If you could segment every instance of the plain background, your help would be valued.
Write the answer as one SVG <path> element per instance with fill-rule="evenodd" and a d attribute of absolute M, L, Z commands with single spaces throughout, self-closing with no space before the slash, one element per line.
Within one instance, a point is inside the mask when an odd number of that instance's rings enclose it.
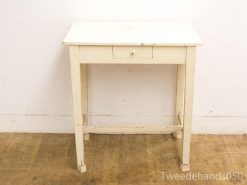
<path fill-rule="evenodd" d="M 159 21 L 185 21 L 192 22 L 196 28 L 203 42 L 203 46 L 198 48 L 197 55 L 194 98 L 193 133 L 247 133 L 247 78 L 246 74 L 247 64 L 247 0 L 189 0 L 185 1 L 179 0 L 103 0 L 44 0 L 40 1 L 26 0 L 0 0 L 0 132 L 73 132 L 72 102 L 68 50 L 66 46 L 62 45 L 62 41 L 72 22 L 76 20 L 125 20 L 136 21 L 140 20 Z M 169 65 L 150 66 L 146 65 L 91 65 L 89 69 L 89 104 L 90 124 L 172 124 L 174 117 L 175 85 L 176 67 Z"/>

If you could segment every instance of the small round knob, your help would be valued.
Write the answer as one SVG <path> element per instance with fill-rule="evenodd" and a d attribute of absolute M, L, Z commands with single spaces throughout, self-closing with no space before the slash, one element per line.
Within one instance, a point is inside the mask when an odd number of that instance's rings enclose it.
<path fill-rule="evenodd" d="M 132 56 L 136 53 L 133 51 L 131 51 L 130 54 Z"/>

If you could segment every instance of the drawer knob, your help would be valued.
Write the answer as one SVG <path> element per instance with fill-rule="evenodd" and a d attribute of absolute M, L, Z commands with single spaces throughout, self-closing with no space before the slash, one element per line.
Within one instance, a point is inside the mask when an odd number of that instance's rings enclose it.
<path fill-rule="evenodd" d="M 130 55 L 133 56 L 135 53 L 135 51 L 130 51 Z"/>

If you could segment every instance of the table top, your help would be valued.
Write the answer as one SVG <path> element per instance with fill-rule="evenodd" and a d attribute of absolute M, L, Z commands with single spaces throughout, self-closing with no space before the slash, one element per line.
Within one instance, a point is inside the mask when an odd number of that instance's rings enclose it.
<path fill-rule="evenodd" d="M 93 21 L 79 21 L 73 23 L 63 42 L 64 44 L 69 45 L 137 45 L 144 46 L 142 45 L 151 46 L 197 46 L 202 44 L 202 43 L 194 27 L 190 23 L 164 22 L 117 22 L 103 21 L 99 22 Z"/>

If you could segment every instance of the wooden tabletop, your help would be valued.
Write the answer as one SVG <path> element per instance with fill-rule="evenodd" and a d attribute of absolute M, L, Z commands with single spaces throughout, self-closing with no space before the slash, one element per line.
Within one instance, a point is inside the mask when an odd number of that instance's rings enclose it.
<path fill-rule="evenodd" d="M 187 23 L 179 23 L 157 22 L 108 22 L 84 21 L 79 22 L 74 22 L 72 25 L 63 42 L 67 45 L 136 45 L 159 46 L 197 46 L 202 44 L 202 43 L 195 29 L 191 24 Z"/>

